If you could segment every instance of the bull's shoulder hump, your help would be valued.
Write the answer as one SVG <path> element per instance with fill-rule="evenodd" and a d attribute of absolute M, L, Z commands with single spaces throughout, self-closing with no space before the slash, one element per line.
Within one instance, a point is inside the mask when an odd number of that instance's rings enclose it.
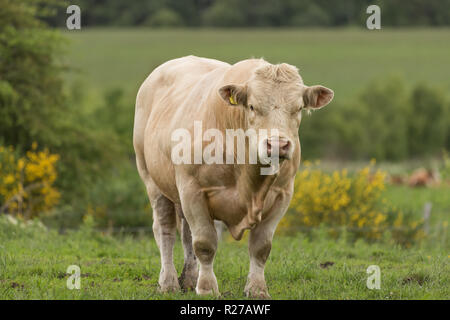
<path fill-rule="evenodd" d="M 230 64 L 214 59 L 199 57 L 190 55 L 183 57 L 174 59 L 166 62 L 159 66 L 157 69 L 164 69 L 168 70 L 168 69 L 172 70 L 177 69 L 188 69 L 190 68 L 197 71 L 204 70 L 212 70 L 216 68 L 221 67 L 230 66 Z"/>
<path fill-rule="evenodd" d="M 186 83 L 186 79 L 190 79 L 187 81 L 191 83 L 194 79 L 198 79 L 202 77 L 206 74 L 217 69 L 230 68 L 229 64 L 218 60 L 193 56 L 191 55 L 170 60 L 156 67 L 144 81 L 138 93 L 138 96 L 145 92 L 155 88 L 155 86 L 160 88 L 163 87 Z"/>
<path fill-rule="evenodd" d="M 263 65 L 265 65 L 270 64 L 262 58 L 249 58 L 251 59 L 247 59 L 236 62 L 232 67 L 235 68 L 245 69 L 249 69 L 249 70 L 257 68 Z"/>
<path fill-rule="evenodd" d="M 168 83 L 172 85 L 180 84 L 181 85 L 196 81 L 207 74 L 219 69 L 225 69 L 230 67 L 229 63 L 222 62 L 217 60 L 192 56 L 183 57 L 168 61 L 155 69 L 149 77 L 152 78 L 158 78 L 158 83 Z"/>

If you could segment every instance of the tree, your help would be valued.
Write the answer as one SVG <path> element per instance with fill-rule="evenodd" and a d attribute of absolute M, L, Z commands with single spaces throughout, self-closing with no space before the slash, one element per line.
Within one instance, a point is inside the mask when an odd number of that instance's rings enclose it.
<path fill-rule="evenodd" d="M 35 142 L 40 146 L 49 148 L 51 152 L 60 155 L 59 169 L 62 178 L 58 182 L 63 189 L 80 191 L 82 186 L 88 187 L 88 182 L 92 179 L 98 179 L 101 174 L 117 157 L 120 147 L 116 135 L 108 131 L 99 130 L 93 120 L 81 112 L 79 106 L 72 104 L 64 92 L 63 72 L 67 69 L 60 61 L 65 41 L 60 33 L 48 27 L 40 18 L 54 12 L 55 1 L 51 0 L 0 0 L 1 13 L 0 18 L 0 95 L 0 143 L 10 146 L 23 153 Z"/>
<path fill-rule="evenodd" d="M 64 41 L 58 33 L 48 28 L 37 18 L 40 14 L 44 14 L 49 1 L 35 1 L 27 0 L 20 2 L 9 0 L 0 0 L 1 13 L 0 26 L 1 31 L 0 39 L 0 135 L 5 143 L 23 148 L 28 146 L 38 138 L 54 144 L 57 137 L 52 127 L 48 125 L 54 122 L 61 110 L 64 99 L 61 74 L 64 67 L 57 62 Z"/>

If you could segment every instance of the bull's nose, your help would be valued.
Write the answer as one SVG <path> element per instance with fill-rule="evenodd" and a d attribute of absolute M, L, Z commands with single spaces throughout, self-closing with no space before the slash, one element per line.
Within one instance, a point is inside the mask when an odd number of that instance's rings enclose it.
<path fill-rule="evenodd" d="M 267 139 L 266 144 L 267 142 L 267 155 L 270 156 L 278 149 L 278 153 L 279 157 L 286 157 L 288 154 L 291 147 L 291 144 L 289 140 L 280 138 L 269 138 L 271 139 Z"/>

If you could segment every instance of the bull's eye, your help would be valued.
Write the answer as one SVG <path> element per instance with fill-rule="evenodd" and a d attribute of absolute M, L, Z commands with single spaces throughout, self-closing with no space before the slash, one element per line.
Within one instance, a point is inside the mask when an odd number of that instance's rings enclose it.
<path fill-rule="evenodd" d="M 250 110 L 253 111 L 254 111 L 254 109 L 253 105 L 250 105 Z"/>
<path fill-rule="evenodd" d="M 297 114 L 301 112 L 303 108 L 301 107 L 297 109 L 296 109 L 292 112 L 292 116 L 293 115 Z"/>

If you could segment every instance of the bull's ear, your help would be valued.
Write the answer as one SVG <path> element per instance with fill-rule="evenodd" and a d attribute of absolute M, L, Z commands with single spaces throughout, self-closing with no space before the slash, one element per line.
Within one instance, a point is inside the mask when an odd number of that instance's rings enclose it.
<path fill-rule="evenodd" d="M 239 85 L 228 85 L 224 86 L 219 89 L 219 93 L 223 100 L 230 105 L 244 105 L 245 107 L 247 100 L 247 91 L 245 86 Z"/>
<path fill-rule="evenodd" d="M 316 85 L 307 88 L 303 96 L 304 106 L 306 108 L 311 108 L 318 109 L 323 107 L 330 103 L 334 96 L 334 92 L 330 89 L 320 85 Z"/>

